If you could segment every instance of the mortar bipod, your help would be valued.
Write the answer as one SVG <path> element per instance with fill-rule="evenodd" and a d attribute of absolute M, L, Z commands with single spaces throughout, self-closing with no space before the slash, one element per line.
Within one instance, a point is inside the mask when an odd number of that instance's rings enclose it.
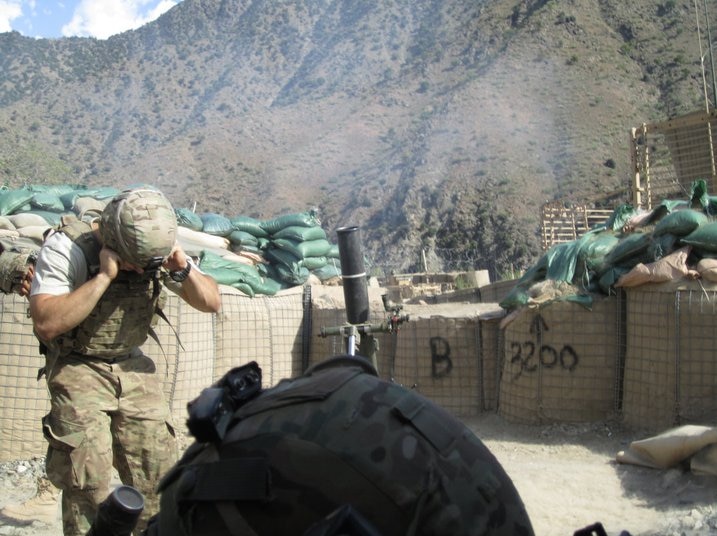
<path fill-rule="evenodd" d="M 368 323 L 354 324 L 348 323 L 335 327 L 322 327 L 318 336 L 324 337 L 341 335 L 345 340 L 346 354 L 353 356 L 357 354 L 369 359 L 373 366 L 378 372 L 377 359 L 377 353 L 379 349 L 379 343 L 372 333 L 383 333 L 396 334 L 401 324 L 410 320 L 408 315 L 401 315 L 403 306 L 390 301 L 385 293 L 381 296 L 385 311 L 390 313 L 386 321 L 379 323 Z"/>

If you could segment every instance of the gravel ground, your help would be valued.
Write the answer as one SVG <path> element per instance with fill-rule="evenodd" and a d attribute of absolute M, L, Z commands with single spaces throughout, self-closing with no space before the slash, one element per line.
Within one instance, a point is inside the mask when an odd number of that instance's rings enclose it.
<path fill-rule="evenodd" d="M 576 530 L 600 521 L 610 536 L 627 531 L 633 536 L 678 536 L 717 535 L 717 477 L 696 475 L 681 467 L 659 470 L 615 463 L 617 451 L 626 449 L 632 441 L 645 438 L 622 429 L 618 423 L 597 423 L 582 425 L 529 426 L 509 424 L 495 414 L 486 414 L 465 422 L 490 449 L 513 480 L 527 508 L 537 536 L 570 535 Z M 21 503 L 35 494 L 37 482 L 44 474 L 42 458 L 0 464 L 0 507 Z M 50 505 L 50 521 L 28 521 L 23 526 L 8 519 L 0 519 L 0 536 L 57 536 L 61 534 L 59 507 Z"/>

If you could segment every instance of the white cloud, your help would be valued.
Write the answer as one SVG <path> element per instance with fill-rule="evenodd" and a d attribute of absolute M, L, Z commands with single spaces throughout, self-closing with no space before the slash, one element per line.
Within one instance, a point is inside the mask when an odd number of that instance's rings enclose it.
<path fill-rule="evenodd" d="M 22 15 L 21 1 L 5 0 L 0 0 L 0 33 L 8 32 L 12 31 L 12 27 L 11 22 Z"/>
<path fill-rule="evenodd" d="M 128 30 L 135 29 L 155 19 L 179 2 L 181 0 L 162 0 L 154 6 L 155 0 L 80 0 L 69 23 L 62 27 L 62 35 L 68 36 L 95 37 L 101 39 L 105 39 L 111 36 Z"/>

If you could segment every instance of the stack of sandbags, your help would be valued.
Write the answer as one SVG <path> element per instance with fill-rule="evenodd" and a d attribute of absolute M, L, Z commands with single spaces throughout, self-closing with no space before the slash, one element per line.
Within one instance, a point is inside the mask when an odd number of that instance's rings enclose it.
<path fill-rule="evenodd" d="M 202 269 L 221 284 L 232 286 L 251 296 L 258 294 L 274 295 L 278 290 L 304 284 L 312 271 L 323 268 L 329 263 L 327 255 L 331 253 L 332 247 L 314 211 L 286 215 L 264 221 L 244 216 L 230 218 L 212 213 L 197 215 L 186 209 L 177 209 L 180 243 L 189 254 L 200 259 Z"/>
<path fill-rule="evenodd" d="M 232 286 L 251 296 L 258 294 L 272 295 L 281 289 L 304 284 L 312 273 L 323 282 L 339 277 L 338 246 L 329 242 L 315 211 L 290 214 L 263 221 L 244 216 L 228 217 L 214 213 L 197 214 L 186 208 L 175 208 L 178 226 L 178 242 L 188 254 L 200 260 L 203 270 L 222 284 Z M 13 190 L 6 188 L 0 189 L 0 238 L 30 240 L 40 247 L 48 229 L 59 225 L 63 216 L 72 216 L 88 221 L 99 216 L 106 205 L 120 190 L 111 187 L 91 188 L 75 185 L 34 185 Z M 133 185 L 151 188 L 147 185 Z"/>
<path fill-rule="evenodd" d="M 290 214 L 261 222 L 261 227 L 269 235 L 269 245 L 264 255 L 269 261 L 276 278 L 289 285 L 300 285 L 305 283 L 312 272 L 322 281 L 327 278 L 325 271 L 327 266 L 335 267 L 332 277 L 339 275 L 335 268 L 336 263 L 330 263 L 330 259 L 334 259 L 338 256 L 328 239 L 314 210 L 301 213 Z"/>
<path fill-rule="evenodd" d="M 696 266 L 707 259 L 717 258 L 717 221 L 713 218 L 717 212 L 717 198 L 707 195 L 705 181 L 699 180 L 693 183 L 689 200 L 665 200 L 648 212 L 637 210 L 629 204 L 618 207 L 607 221 L 575 240 L 553 246 L 517 282 L 511 291 L 499 304 L 507 310 L 546 303 L 547 297 L 538 295 L 541 289 L 555 287 L 542 285 L 545 281 L 557 282 L 568 291 L 556 299 L 581 302 L 589 307 L 593 294 L 613 295 L 616 287 L 663 282 L 672 278 L 698 278 L 705 269 L 699 270 Z M 674 270 L 676 257 L 683 266 Z"/>
<path fill-rule="evenodd" d="M 89 189 L 85 187 L 74 185 L 27 185 L 16 190 L 0 189 L 0 228 L 2 236 L 9 237 L 17 236 L 33 240 L 38 246 L 42 244 L 45 233 L 49 228 L 59 225 L 63 216 L 71 216 L 88 220 L 98 216 L 111 198 L 119 192 L 116 188 Z"/>

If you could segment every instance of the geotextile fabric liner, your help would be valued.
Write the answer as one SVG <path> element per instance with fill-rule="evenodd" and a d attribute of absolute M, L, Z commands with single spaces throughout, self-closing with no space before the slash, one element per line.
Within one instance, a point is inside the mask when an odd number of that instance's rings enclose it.
<path fill-rule="evenodd" d="M 504 329 L 504 338 L 498 412 L 509 421 L 530 424 L 550 422 L 591 421 L 603 420 L 615 416 L 620 352 L 619 297 L 613 296 L 593 301 L 592 311 L 572 302 L 554 302 L 538 309 L 524 309 Z"/>
<path fill-rule="evenodd" d="M 298 373 L 300 368 L 303 318 L 303 289 L 299 287 L 282 291 L 273 296 L 257 296 L 250 298 L 238 291 L 221 285 L 222 309 L 216 316 L 216 332 L 217 346 L 214 373 L 215 381 L 232 368 L 250 361 L 256 361 L 262 370 L 262 377 L 264 388 L 273 385 L 283 378 L 290 377 Z"/>
<path fill-rule="evenodd" d="M 13 294 L 11 295 L 0 295 L 3 304 L 0 310 L 0 394 L 2 400 L 0 407 L 0 462 L 44 454 L 46 449 L 46 443 L 42 435 L 40 425 L 41 419 L 50 409 L 49 397 L 44 379 L 37 382 L 38 371 L 44 364 L 44 358 L 40 355 L 38 342 L 32 331 L 32 325 L 27 315 L 28 301 Z"/>
<path fill-rule="evenodd" d="M 475 318 L 449 318 L 438 316 L 432 316 L 427 318 L 416 318 L 403 325 L 396 340 L 395 370 L 395 380 L 406 386 L 414 386 L 417 391 L 452 413 L 462 417 L 475 416 L 482 411 L 482 371 L 480 357 L 480 337 L 479 320 Z"/>

